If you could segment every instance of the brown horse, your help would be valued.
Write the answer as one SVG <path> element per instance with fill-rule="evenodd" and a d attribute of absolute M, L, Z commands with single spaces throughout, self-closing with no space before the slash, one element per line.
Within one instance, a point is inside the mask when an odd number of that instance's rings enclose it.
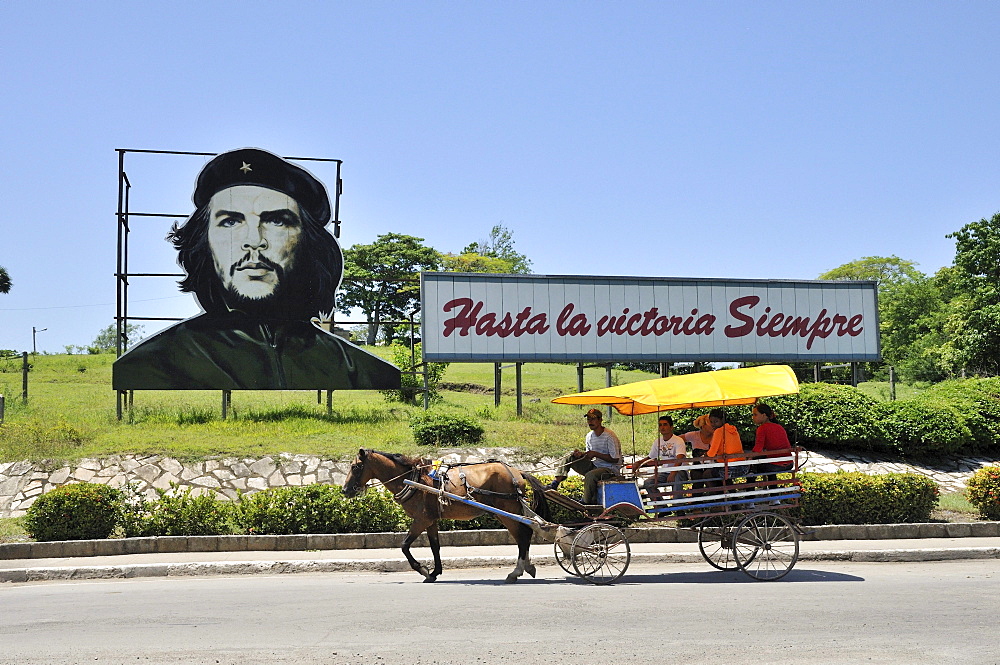
<path fill-rule="evenodd" d="M 436 479 L 428 475 L 430 467 L 421 459 L 361 448 L 344 482 L 344 494 L 348 497 L 357 496 L 371 479 L 377 479 L 391 492 L 413 522 L 401 547 L 410 566 L 425 577 L 424 582 L 434 582 L 442 571 L 438 526 L 438 519 L 470 520 L 488 511 L 456 501 L 440 501 L 437 495 L 407 486 L 403 481 L 409 479 L 517 515 L 530 515 L 523 500 L 526 479 L 533 489 L 533 499 L 530 510 L 546 521 L 550 516 L 542 485 L 532 476 L 499 462 L 491 462 L 460 465 L 437 471 Z M 532 527 L 496 513 L 499 520 L 515 538 L 518 546 L 517 567 L 505 578 L 508 583 L 515 582 L 525 571 L 534 578 L 536 569 L 530 562 L 528 552 L 533 533 Z M 426 530 L 434 561 L 434 569 L 430 572 L 410 554 L 410 545 Z"/>

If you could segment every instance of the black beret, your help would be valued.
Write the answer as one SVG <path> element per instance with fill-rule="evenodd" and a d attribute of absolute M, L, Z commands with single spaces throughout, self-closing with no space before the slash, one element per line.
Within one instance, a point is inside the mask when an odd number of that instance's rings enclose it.
<path fill-rule="evenodd" d="M 205 206 L 214 194 L 226 188 L 242 185 L 252 185 L 264 187 L 284 193 L 291 197 L 319 223 L 325 225 L 330 221 L 330 204 L 326 189 L 323 184 L 307 171 L 269 152 L 253 148 L 244 148 L 217 155 L 203 168 L 198 177 L 193 199 L 196 209 Z"/>

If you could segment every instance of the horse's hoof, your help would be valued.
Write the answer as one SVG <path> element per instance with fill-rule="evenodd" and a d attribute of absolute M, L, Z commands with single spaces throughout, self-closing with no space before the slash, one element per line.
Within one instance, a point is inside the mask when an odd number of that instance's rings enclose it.
<path fill-rule="evenodd" d="M 505 583 L 509 584 L 516 583 L 518 580 L 518 576 L 511 574 L 506 577 L 505 582 Z"/>
<path fill-rule="evenodd" d="M 537 577 L 536 576 L 536 567 L 533 565 L 529 565 L 525 567 L 525 572 L 526 572 L 533 578 Z"/>
<path fill-rule="evenodd" d="M 437 577 L 433 576 L 428 576 L 422 581 L 425 583 L 431 583 L 436 582 Z"/>

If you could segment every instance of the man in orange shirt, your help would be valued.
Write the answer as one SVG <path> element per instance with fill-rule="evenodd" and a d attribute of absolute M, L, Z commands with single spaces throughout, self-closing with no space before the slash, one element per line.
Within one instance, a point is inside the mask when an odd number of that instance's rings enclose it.
<path fill-rule="evenodd" d="M 710 448 L 708 452 L 708 457 L 724 456 L 720 459 L 715 459 L 711 462 L 728 461 L 728 467 L 720 467 L 707 470 L 705 477 L 710 479 L 706 486 L 713 487 L 719 487 L 729 478 L 745 475 L 746 469 L 744 464 L 734 464 L 732 463 L 745 461 L 742 443 L 739 433 L 735 426 L 726 422 L 723 409 L 713 409 L 709 414 L 709 420 L 715 429 Z"/>

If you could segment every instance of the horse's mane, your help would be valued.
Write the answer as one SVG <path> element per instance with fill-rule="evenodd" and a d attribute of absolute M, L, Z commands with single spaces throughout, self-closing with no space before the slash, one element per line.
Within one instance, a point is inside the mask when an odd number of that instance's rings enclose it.
<path fill-rule="evenodd" d="M 421 465 L 421 460 L 417 458 L 401 454 L 402 453 L 392 453 L 373 449 L 369 452 L 378 454 L 387 458 L 398 464 L 411 468 Z"/>

